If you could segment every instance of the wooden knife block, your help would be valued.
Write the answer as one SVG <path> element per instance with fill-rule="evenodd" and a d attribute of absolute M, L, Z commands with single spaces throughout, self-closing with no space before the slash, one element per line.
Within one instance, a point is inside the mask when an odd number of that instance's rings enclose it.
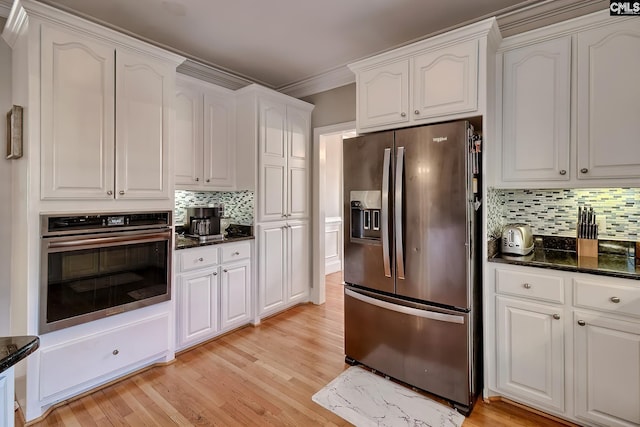
<path fill-rule="evenodd" d="M 577 245 L 578 267 L 585 268 L 598 268 L 598 239 L 585 239 L 577 238 Z"/>

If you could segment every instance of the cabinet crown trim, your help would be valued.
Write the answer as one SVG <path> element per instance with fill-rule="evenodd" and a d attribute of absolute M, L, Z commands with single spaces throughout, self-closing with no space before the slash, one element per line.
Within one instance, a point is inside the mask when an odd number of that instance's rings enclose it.
<path fill-rule="evenodd" d="M 236 93 L 238 96 L 245 95 L 265 96 L 277 101 L 286 103 L 300 109 L 311 112 L 315 107 L 315 105 L 303 101 L 257 84 L 252 84 L 239 89 Z"/>
<path fill-rule="evenodd" d="M 558 38 L 565 36 L 573 35 L 579 32 L 612 24 L 613 23 L 620 23 L 638 18 L 633 16 L 625 17 L 611 17 L 608 10 L 596 12 L 544 27 L 532 30 L 519 34 L 505 38 L 499 48 L 497 53 L 504 53 L 505 51 Z"/>
<path fill-rule="evenodd" d="M 5 28 L 11 29 L 2 37 L 7 37 L 14 42 L 18 35 L 29 22 L 29 18 L 35 18 L 44 23 L 50 23 L 61 26 L 113 45 L 117 48 L 123 48 L 147 55 L 159 60 L 172 63 L 176 66 L 183 62 L 185 58 L 162 48 L 112 29 L 86 19 L 52 7 L 34 0 L 14 0 L 13 7 Z"/>
<path fill-rule="evenodd" d="M 354 72 L 362 70 L 372 66 L 377 66 L 387 61 L 394 61 L 409 57 L 416 54 L 447 47 L 458 43 L 483 37 L 489 37 L 493 43 L 497 43 L 501 38 L 495 16 L 487 19 L 453 30 L 401 47 L 349 64 L 348 67 Z"/>

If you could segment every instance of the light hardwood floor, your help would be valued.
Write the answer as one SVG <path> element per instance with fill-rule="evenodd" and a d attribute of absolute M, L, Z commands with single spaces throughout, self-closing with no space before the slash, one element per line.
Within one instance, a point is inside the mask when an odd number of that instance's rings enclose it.
<path fill-rule="evenodd" d="M 301 426 L 314 425 L 345 426 L 350 424 L 311 401 L 311 396 L 346 368 L 343 350 L 343 297 L 340 272 L 328 276 L 326 303 L 320 306 L 305 304 L 263 321 L 259 327 L 247 327 L 178 355 L 175 363 L 167 366 L 155 367 L 55 409 L 43 420 L 32 425 L 43 426 L 176 426 L 202 425 L 233 426 Z M 470 417 L 465 420 L 464 427 L 559 426 L 563 425 L 503 402 L 486 403 L 479 401 Z M 16 415 L 16 427 L 25 423 Z"/>

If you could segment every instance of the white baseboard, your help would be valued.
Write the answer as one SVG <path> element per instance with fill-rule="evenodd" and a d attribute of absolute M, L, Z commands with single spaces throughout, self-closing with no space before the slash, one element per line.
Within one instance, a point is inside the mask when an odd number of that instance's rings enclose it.
<path fill-rule="evenodd" d="M 326 258 L 325 267 L 325 274 L 330 274 L 341 271 L 342 269 L 341 263 L 340 259 L 331 258 L 327 259 Z"/>

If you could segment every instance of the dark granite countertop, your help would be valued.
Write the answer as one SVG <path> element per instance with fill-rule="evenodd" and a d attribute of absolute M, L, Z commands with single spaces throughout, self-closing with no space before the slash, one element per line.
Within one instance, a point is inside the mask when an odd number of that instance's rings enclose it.
<path fill-rule="evenodd" d="M 562 238 L 542 236 L 537 236 L 534 240 L 535 245 L 534 250 L 531 254 L 524 256 L 516 256 L 498 253 L 488 259 L 492 262 L 520 265 L 594 274 L 631 279 L 640 280 L 640 262 L 635 251 L 636 242 L 620 242 L 603 240 L 599 241 L 598 258 L 577 257 L 574 238 Z"/>
<path fill-rule="evenodd" d="M 197 247 L 214 245 L 254 239 L 253 226 L 236 224 L 231 224 L 227 230 L 227 236 L 220 240 L 205 242 L 200 242 L 198 238 L 185 236 L 184 234 L 185 230 L 184 226 L 176 226 L 175 231 L 176 231 L 175 248 L 177 250 Z"/>
<path fill-rule="evenodd" d="M 0 373 L 1 373 L 10 368 L 36 350 L 39 346 L 39 338 L 36 336 L 15 336 L 13 337 L 0 337 Z"/>
<path fill-rule="evenodd" d="M 246 240 L 253 240 L 255 236 L 249 236 L 227 237 L 221 240 L 206 242 L 200 242 L 199 239 L 180 235 L 176 235 L 175 244 L 175 249 L 178 250 L 191 248 L 205 246 L 215 245 L 234 242 Z"/>

